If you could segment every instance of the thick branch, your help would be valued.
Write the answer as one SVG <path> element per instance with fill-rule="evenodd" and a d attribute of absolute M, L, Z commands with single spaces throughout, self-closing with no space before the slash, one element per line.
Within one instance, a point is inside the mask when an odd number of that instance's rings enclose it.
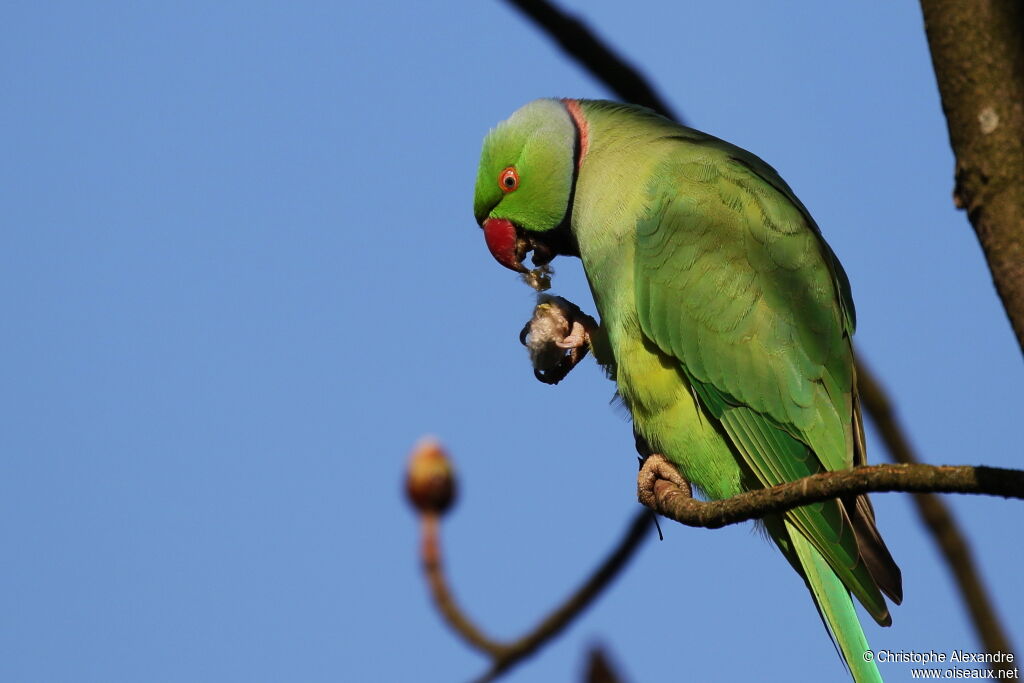
<path fill-rule="evenodd" d="M 638 495 L 640 502 L 662 515 L 689 526 L 717 528 L 781 512 L 800 506 L 844 496 L 875 492 L 927 492 L 983 494 L 1024 499 L 1024 471 L 987 467 L 890 464 L 859 467 L 817 474 L 771 488 L 747 492 L 725 500 L 701 501 L 693 498 L 689 485 L 664 457 L 656 454 L 648 458 L 638 477 Z"/>
<path fill-rule="evenodd" d="M 459 607 L 453 596 L 444 573 L 440 540 L 440 522 L 435 514 L 422 514 L 422 562 L 435 604 L 451 628 L 470 645 L 490 658 L 493 664 L 479 681 L 491 681 L 537 650 L 556 636 L 586 608 L 622 570 L 648 532 L 653 523 L 653 516 L 646 510 L 640 510 L 615 548 L 578 589 L 528 633 L 512 642 L 500 642 L 487 637 Z"/>
<path fill-rule="evenodd" d="M 1024 351 L 1024 3 L 1017 0 L 921 0 L 930 51 L 956 160 L 954 201 L 959 208 L 964 208 L 982 246 L 998 293 L 1021 346 Z"/>

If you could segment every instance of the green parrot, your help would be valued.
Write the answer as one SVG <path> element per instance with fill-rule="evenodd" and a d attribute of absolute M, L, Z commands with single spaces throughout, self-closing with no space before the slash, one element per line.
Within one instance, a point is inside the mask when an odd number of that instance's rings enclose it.
<path fill-rule="evenodd" d="M 558 255 L 578 256 L 582 262 L 601 321 L 588 340 L 598 361 L 606 366 L 630 412 L 641 451 L 663 454 L 706 497 L 717 500 L 813 474 L 865 464 L 865 446 L 851 341 L 856 316 L 846 274 L 807 210 L 775 170 L 757 156 L 717 138 L 677 124 L 641 107 L 603 101 L 543 99 L 528 103 L 489 133 L 484 141 L 475 189 L 474 212 L 492 256 L 502 265 L 525 274 L 524 257 L 532 250 L 534 265 L 544 266 Z M 901 574 L 877 530 L 870 501 L 863 495 L 805 506 L 763 519 L 764 528 L 808 586 L 821 617 L 856 681 L 881 681 L 877 667 L 863 655 L 869 648 L 851 598 L 851 592 L 881 626 L 892 624 L 883 593 L 898 605 L 902 598 Z"/>

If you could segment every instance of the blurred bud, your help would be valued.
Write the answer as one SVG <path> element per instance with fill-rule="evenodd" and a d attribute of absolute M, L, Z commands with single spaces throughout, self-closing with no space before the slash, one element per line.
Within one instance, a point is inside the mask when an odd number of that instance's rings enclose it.
<path fill-rule="evenodd" d="M 425 438 L 414 447 L 409 463 L 406 481 L 406 492 L 411 503 L 421 513 L 443 514 L 455 500 L 456 492 L 456 483 L 451 463 L 439 442 L 431 438 Z"/>

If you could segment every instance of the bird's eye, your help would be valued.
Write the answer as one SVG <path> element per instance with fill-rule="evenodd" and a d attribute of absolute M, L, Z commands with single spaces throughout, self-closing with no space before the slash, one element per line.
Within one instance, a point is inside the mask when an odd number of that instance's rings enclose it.
<path fill-rule="evenodd" d="M 516 190 L 519 185 L 519 178 L 518 173 L 515 168 L 510 166 L 504 169 L 499 175 L 498 183 L 500 188 L 506 193 Z"/>

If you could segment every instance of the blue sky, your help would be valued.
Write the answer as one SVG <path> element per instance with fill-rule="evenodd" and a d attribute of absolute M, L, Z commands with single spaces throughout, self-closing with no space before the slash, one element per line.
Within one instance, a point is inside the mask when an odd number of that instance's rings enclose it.
<path fill-rule="evenodd" d="M 447 632 L 429 603 L 416 561 L 416 523 L 399 494 L 407 451 L 423 433 L 436 434 L 451 447 L 463 492 L 444 529 L 452 582 L 467 610 L 498 638 L 520 634 L 568 591 L 617 538 L 635 508 L 635 457 L 628 422 L 608 404 L 613 388 L 590 361 L 555 389 L 536 382 L 515 336 L 532 309 L 532 293 L 490 258 L 472 218 L 471 195 L 480 141 L 489 128 L 527 101 L 540 96 L 602 97 L 608 95 L 504 3 L 9 3 L 0 13 L 0 149 L 2 352 L 0 458 L 0 679 L 7 681 L 466 681 L 486 663 Z M 917 446 L 931 463 L 1021 466 L 1024 369 L 973 233 L 951 201 L 953 162 L 916 3 L 635 3 L 566 1 L 646 72 L 689 123 L 756 152 L 779 170 L 812 212 L 851 276 L 859 317 L 858 347 L 889 387 Z M 801 582 L 772 547 L 745 526 L 705 532 L 667 523 L 665 542 L 649 541 L 619 582 L 557 642 L 509 676 L 508 681 L 576 680 L 587 644 L 603 641 L 629 680 L 843 680 L 844 673 Z M 874 496 L 880 527 L 903 570 L 906 599 L 889 630 L 866 626 L 873 647 L 895 650 L 978 650 L 947 571 L 904 495 Z M 1019 578 L 1020 502 L 950 496 L 1015 641 L 1021 644 L 1024 588 Z M 577 261 L 556 261 L 555 291 L 593 310 Z M 908 667 L 890 663 L 881 673 L 899 681 Z M 872 433 L 869 451 L 876 462 L 883 451 Z"/>

